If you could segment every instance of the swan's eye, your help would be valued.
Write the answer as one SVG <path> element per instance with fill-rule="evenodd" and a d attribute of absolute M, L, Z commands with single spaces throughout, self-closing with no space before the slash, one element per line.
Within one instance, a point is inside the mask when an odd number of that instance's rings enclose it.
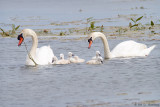
<path fill-rule="evenodd" d="M 19 34 L 17 39 L 19 40 L 18 46 L 20 46 L 22 43 L 24 39 L 21 33 L 20 36 Z"/>
<path fill-rule="evenodd" d="M 103 64 L 103 61 L 100 62 Z"/>
<path fill-rule="evenodd" d="M 89 46 L 88 48 L 89 50 L 93 41 L 92 40 L 92 36 L 89 40 L 88 38 Z"/>
<path fill-rule="evenodd" d="M 21 33 L 22 34 L 18 35 L 17 39 L 20 40 L 20 38 L 23 38 L 23 34 Z"/>
<path fill-rule="evenodd" d="M 88 38 L 88 42 L 92 41 L 92 36 L 89 40 Z"/>

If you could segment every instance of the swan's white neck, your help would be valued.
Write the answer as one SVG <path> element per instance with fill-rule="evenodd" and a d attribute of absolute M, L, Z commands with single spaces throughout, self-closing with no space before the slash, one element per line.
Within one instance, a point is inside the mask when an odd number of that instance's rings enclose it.
<path fill-rule="evenodd" d="M 30 52 L 31 56 L 34 57 L 36 56 L 36 51 L 38 44 L 38 39 L 36 33 L 35 32 L 31 34 L 33 35 L 29 35 L 32 37 L 32 46 Z"/>
<path fill-rule="evenodd" d="M 96 33 L 94 34 L 95 38 L 100 37 L 103 42 L 104 48 L 104 57 L 105 59 L 109 59 L 113 57 L 110 51 L 110 50 L 106 36 L 102 33 L 98 32 L 98 34 Z"/>
<path fill-rule="evenodd" d="M 103 41 L 104 49 L 104 55 L 105 59 L 108 59 L 112 57 L 108 43 L 106 36 L 103 34 L 101 35 L 100 36 L 101 40 Z"/>

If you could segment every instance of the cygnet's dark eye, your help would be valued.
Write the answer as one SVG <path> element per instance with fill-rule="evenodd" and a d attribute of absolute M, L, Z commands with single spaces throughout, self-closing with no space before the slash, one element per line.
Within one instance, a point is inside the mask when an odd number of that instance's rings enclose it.
<path fill-rule="evenodd" d="M 103 61 L 100 62 L 103 64 Z"/>

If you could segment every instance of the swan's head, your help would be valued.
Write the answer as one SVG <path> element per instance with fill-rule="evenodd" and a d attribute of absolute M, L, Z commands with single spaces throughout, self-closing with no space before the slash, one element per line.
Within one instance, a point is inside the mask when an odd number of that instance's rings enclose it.
<path fill-rule="evenodd" d="M 88 37 L 89 46 L 88 49 L 90 49 L 93 42 L 96 38 L 102 36 L 100 35 L 105 35 L 103 33 L 99 32 L 94 32 L 88 35 Z"/>
<path fill-rule="evenodd" d="M 57 60 L 58 62 L 58 59 L 55 55 L 52 59 L 52 63 L 56 62 Z"/>
<path fill-rule="evenodd" d="M 20 46 L 24 40 L 25 37 L 30 36 L 35 36 L 37 34 L 31 29 L 23 29 L 20 34 L 20 36 L 19 34 L 17 38 L 19 41 L 18 46 Z"/>
<path fill-rule="evenodd" d="M 96 57 L 101 56 L 101 55 L 99 51 L 96 51 Z"/>
<path fill-rule="evenodd" d="M 103 64 L 103 58 L 102 57 L 98 57 L 97 60 L 99 62 L 102 64 Z"/>
<path fill-rule="evenodd" d="M 68 52 L 68 57 L 71 57 L 75 55 L 71 52 Z"/>
<path fill-rule="evenodd" d="M 22 43 L 24 39 L 22 32 L 20 35 L 19 34 L 17 38 L 19 41 L 18 45 L 19 47 Z"/>
<path fill-rule="evenodd" d="M 64 59 L 64 54 L 60 54 L 60 59 Z"/>

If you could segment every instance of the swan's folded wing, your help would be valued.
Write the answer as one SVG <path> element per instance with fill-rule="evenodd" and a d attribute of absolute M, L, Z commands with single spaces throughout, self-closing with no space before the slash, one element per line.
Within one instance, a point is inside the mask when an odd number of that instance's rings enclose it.
<path fill-rule="evenodd" d="M 47 46 L 44 46 L 40 48 L 36 51 L 36 57 L 38 64 L 42 65 L 46 65 L 44 64 L 48 65 L 46 64 L 52 63 L 53 56 L 54 56 L 53 52 L 51 48 Z"/>
<path fill-rule="evenodd" d="M 134 41 L 131 40 L 129 41 L 122 42 L 115 47 L 112 51 L 111 53 L 115 55 L 117 57 L 125 57 L 140 56 L 144 56 L 142 53 L 143 50 L 148 48 L 147 47 L 145 44 L 138 43 Z"/>

